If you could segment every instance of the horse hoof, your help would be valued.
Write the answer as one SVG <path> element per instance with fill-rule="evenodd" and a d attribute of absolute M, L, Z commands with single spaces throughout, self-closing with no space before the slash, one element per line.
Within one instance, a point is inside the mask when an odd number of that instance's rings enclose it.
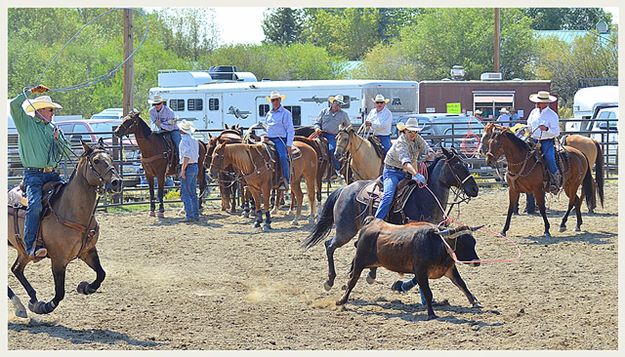
<path fill-rule="evenodd" d="M 91 288 L 88 282 L 84 281 L 82 281 L 77 287 L 77 292 L 78 292 L 85 295 L 89 295 L 95 292 L 97 290 L 92 288 Z"/>
<path fill-rule="evenodd" d="M 483 307 L 479 301 L 477 301 L 473 303 L 472 306 L 474 308 L 481 308 Z"/>
<path fill-rule="evenodd" d="M 581 227 L 577 226 L 575 229 L 575 232 L 581 232 Z"/>
<path fill-rule="evenodd" d="M 160 210 L 157 214 L 157 217 L 160 218 L 164 218 L 165 216 L 164 217 L 164 212 L 160 212 Z"/>
<path fill-rule="evenodd" d="M 402 288 L 403 281 L 399 280 L 392 284 L 391 289 L 391 290 L 399 293 L 403 293 L 404 292 Z"/>
<path fill-rule="evenodd" d="M 503 231 L 499 233 L 501 235 L 499 236 L 506 237 L 506 232 L 503 232 Z"/>
<path fill-rule="evenodd" d="M 434 320 L 439 318 L 438 317 L 438 316 L 434 314 L 432 315 L 428 315 L 427 320 L 428 321 Z"/>
<path fill-rule="evenodd" d="M 150 211 L 149 213 L 149 217 L 155 217 L 155 212 L 154 211 Z"/>
<path fill-rule="evenodd" d="M 369 275 L 367 275 L 366 280 L 367 283 L 369 284 L 373 284 L 375 282 L 375 278 L 373 278 Z"/>
<path fill-rule="evenodd" d="M 249 212 L 245 212 L 240 215 L 244 218 L 249 218 L 250 214 L 249 216 Z"/>
<path fill-rule="evenodd" d="M 261 224 L 257 222 L 255 222 L 253 226 L 255 228 L 260 228 L 261 226 Z"/>
<path fill-rule="evenodd" d="M 31 312 L 38 314 L 47 314 L 51 312 L 53 310 L 47 311 L 46 307 L 46 303 L 42 301 L 38 301 L 34 304 L 33 304 L 29 302 L 28 307 Z"/>
<path fill-rule="evenodd" d="M 327 282 L 324 282 L 323 286 L 324 286 L 325 291 L 327 291 L 331 290 L 332 286 L 329 282 L 325 281 Z"/>
<path fill-rule="evenodd" d="M 294 219 L 291 223 L 292 226 L 297 226 L 299 225 L 297 220 Z"/>
<path fill-rule="evenodd" d="M 26 318 L 28 317 L 27 312 L 25 309 L 15 310 L 15 315 L 20 318 Z"/>
<path fill-rule="evenodd" d="M 268 224 L 264 224 L 262 228 L 264 232 L 268 232 L 272 230 L 271 226 Z"/>
<path fill-rule="evenodd" d="M 566 231 L 566 226 L 560 226 L 559 228 L 559 232 L 563 232 Z"/>
<path fill-rule="evenodd" d="M 548 232 L 547 231 L 544 235 L 545 238 L 551 238 L 552 237 L 550 233 Z"/>
<path fill-rule="evenodd" d="M 335 302 L 336 306 L 340 306 L 345 304 L 346 301 L 342 299 Z"/>

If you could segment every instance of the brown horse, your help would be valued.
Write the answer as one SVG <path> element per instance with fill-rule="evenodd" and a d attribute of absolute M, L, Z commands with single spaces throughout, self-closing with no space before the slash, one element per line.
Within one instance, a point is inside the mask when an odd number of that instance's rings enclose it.
<path fill-rule="evenodd" d="M 509 206 L 506 221 L 501 234 L 505 235 L 510 226 L 511 217 L 519 198 L 520 193 L 533 193 L 544 223 L 544 231 L 545 237 L 551 237 L 549 230 L 550 226 L 545 211 L 545 195 L 544 180 L 547 168 L 543 162 L 536 157 L 535 153 L 528 144 L 513 134 L 508 128 L 489 123 L 484 129 L 484 136 L 488 141 L 482 143 L 488 147 L 487 155 L 487 163 L 494 165 L 501 156 L 506 156 L 508 167 L 506 177 L 509 184 Z M 563 172 L 564 190 L 569 199 L 568 209 L 562 219 L 560 226 L 560 232 L 566 230 L 566 221 L 571 210 L 575 205 L 576 211 L 577 223 L 575 231 L 580 231 L 582 222 L 581 211 L 581 202 L 583 198 L 577 197 L 577 191 L 583 180 L 584 191 L 589 195 L 591 191 L 592 179 L 587 160 L 583 153 L 572 147 L 564 146 L 563 164 Z"/>
<path fill-rule="evenodd" d="M 270 196 L 275 168 L 272 160 L 269 156 L 263 144 L 229 144 L 223 143 L 218 145 L 213 153 L 210 168 L 210 176 L 215 177 L 227 167 L 231 166 L 240 171 L 253 197 L 256 211 L 256 218 L 254 227 L 260 227 L 262 222 L 264 230 L 271 230 Z M 303 200 L 303 194 L 300 187 L 301 176 L 305 178 L 312 216 L 315 216 L 315 194 L 316 156 L 315 151 L 306 144 L 295 142 L 293 145 L 298 147 L 302 153 L 301 157 L 292 162 L 291 190 L 294 195 L 293 199 L 297 200 L 298 204 L 297 212 L 293 222 L 296 224 L 300 214 Z M 266 217 L 263 224 L 261 205 L 261 194 Z"/>
<path fill-rule="evenodd" d="M 587 197 L 586 204 L 590 214 L 594 213 L 594 210 L 597 206 L 596 199 L 596 195 L 598 192 L 602 208 L 603 207 L 604 197 L 604 159 L 602 150 L 600 144 L 595 140 L 585 136 L 574 134 L 566 134 L 561 139 L 561 144 L 573 147 L 582 152 L 586 157 L 590 168 L 595 167 L 595 178 L 591 189 L 592 191 L 590 195 L 585 195 L 585 191 L 581 193 Z"/>
<path fill-rule="evenodd" d="M 221 201 L 221 211 L 229 211 L 234 214 L 236 211 L 236 203 L 237 199 L 236 195 L 238 187 L 240 189 L 241 183 L 237 178 L 238 174 L 231 166 L 219 173 L 218 179 Z M 218 144 L 223 143 L 233 144 L 234 143 L 242 143 L 242 137 L 240 132 L 235 129 L 226 129 L 216 136 L 211 136 L 209 133 L 209 140 L 207 144 L 207 153 L 206 157 L 211 157 Z M 210 160 L 205 160 L 204 165 L 207 170 L 210 166 Z"/>
<path fill-rule="evenodd" d="M 163 201 L 165 181 L 166 176 L 178 175 L 176 172 L 168 172 L 168 163 L 171 152 L 169 152 L 161 135 L 153 133 L 147 123 L 139 116 L 140 112 L 132 112 L 125 117 L 123 122 L 115 131 L 116 136 L 120 137 L 134 133 L 142 156 L 141 161 L 149 187 L 150 199 L 150 209 L 149 216 L 155 216 L 154 179 L 156 176 L 158 183 L 158 198 L 159 204 L 158 215 L 159 219 L 164 217 L 164 210 Z M 202 197 L 206 189 L 207 184 L 205 178 L 204 161 L 206 157 L 206 145 L 200 141 L 199 150 L 198 167 L 203 168 L 198 173 L 197 179 L 200 188 L 199 203 L 200 213 L 202 206 Z"/>
<path fill-rule="evenodd" d="M 381 175 L 381 171 L 383 159 L 378 156 L 375 149 L 369 140 L 363 138 L 358 135 L 350 125 L 349 127 L 340 129 L 336 136 L 336 143 L 335 156 L 339 161 L 347 153 L 351 154 L 350 166 L 354 180 L 370 180 L 375 179 Z"/>
<path fill-rule="evenodd" d="M 47 214 L 43 217 L 40 230 L 42 238 L 50 258 L 55 285 L 55 297 L 48 302 L 39 301 L 35 290 L 24 275 L 24 269 L 31 260 L 25 250 L 22 238 L 24 231 L 24 217 L 20 214 L 17 221 L 11 213 L 14 209 L 9 206 L 8 227 L 8 245 L 15 249 L 18 255 L 11 269 L 30 297 L 28 306 L 31 311 L 38 314 L 47 314 L 55 310 L 65 295 L 65 274 L 67 265 L 78 257 L 96 272 L 96 279 L 91 283 L 83 281 L 77 287 L 78 292 L 87 295 L 94 293 L 100 286 L 105 277 L 105 272 L 101 266 L 96 245 L 99 235 L 99 226 L 93 215 L 95 211 L 97 191 L 102 189 L 105 184 L 118 193 L 121 189 L 122 179 L 114 169 L 112 159 L 101 142 L 92 147 L 82 141 L 84 150 L 69 181 L 54 200 Z M 20 300 L 9 287 L 8 295 L 15 306 L 17 316 L 26 318 L 27 312 Z"/>

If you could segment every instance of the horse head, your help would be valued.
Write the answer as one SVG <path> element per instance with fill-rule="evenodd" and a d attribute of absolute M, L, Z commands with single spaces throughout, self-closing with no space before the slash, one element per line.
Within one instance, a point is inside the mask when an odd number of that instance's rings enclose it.
<path fill-rule="evenodd" d="M 351 126 L 344 127 L 340 125 L 339 130 L 336 136 L 336 141 L 335 156 L 337 160 L 341 160 L 348 150 L 351 135 L 354 133 L 353 127 Z"/>
<path fill-rule="evenodd" d="M 84 151 L 81 157 L 81 163 L 84 163 L 85 171 L 78 170 L 80 171 L 90 186 L 101 188 L 103 185 L 110 191 L 117 192 L 121 192 L 123 180 L 117 172 L 113 165 L 113 161 L 109 153 L 107 152 L 101 139 L 96 145 L 90 146 L 87 142 L 81 141 Z"/>
<path fill-rule="evenodd" d="M 479 188 L 474 178 L 469 171 L 468 164 L 462 160 L 456 149 L 452 147 L 451 150 L 441 147 L 443 153 L 445 157 L 444 160 L 445 164 L 440 178 L 443 183 L 449 187 L 453 186 L 460 188 L 470 197 L 476 197 L 478 194 Z"/>
<path fill-rule="evenodd" d="M 144 121 L 140 116 L 140 112 L 135 112 L 133 111 L 124 117 L 122 124 L 118 126 L 114 133 L 117 136 L 121 138 L 122 136 L 131 134 L 132 133 L 136 134 L 138 132 L 140 121 Z"/>
<path fill-rule="evenodd" d="M 208 175 L 210 180 L 213 181 L 218 177 L 220 172 L 224 170 L 224 156 L 225 150 L 227 143 L 223 142 L 224 143 L 217 143 L 217 144 L 211 156 L 211 162 L 209 167 L 209 171 Z"/>
<path fill-rule="evenodd" d="M 504 155 L 503 142 L 503 138 L 502 134 L 506 133 L 510 133 L 508 128 L 499 126 L 492 123 L 489 123 L 485 129 L 483 136 L 486 140 L 481 142 L 486 144 L 487 149 L 485 153 L 487 160 L 487 164 L 491 166 L 496 165 L 498 160 Z"/>

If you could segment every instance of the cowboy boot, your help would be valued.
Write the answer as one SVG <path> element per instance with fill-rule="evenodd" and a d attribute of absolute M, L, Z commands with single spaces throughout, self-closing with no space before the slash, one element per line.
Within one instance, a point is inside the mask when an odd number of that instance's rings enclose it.
<path fill-rule="evenodd" d="M 561 183 L 561 175 L 558 171 L 554 174 L 550 175 L 551 180 L 550 181 L 550 192 L 553 194 L 557 194 L 559 191 Z"/>

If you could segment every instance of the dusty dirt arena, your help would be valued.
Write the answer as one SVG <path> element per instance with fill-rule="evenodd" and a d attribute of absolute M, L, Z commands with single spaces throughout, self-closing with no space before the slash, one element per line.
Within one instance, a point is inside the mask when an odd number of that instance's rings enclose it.
<path fill-rule="evenodd" d="M 107 277 L 99 291 L 91 296 L 79 295 L 75 289 L 80 280 L 94 280 L 95 274 L 81 261 L 74 261 L 68 268 L 65 299 L 51 315 L 41 316 L 30 313 L 28 320 L 15 317 L 9 302 L 8 349 L 617 349 L 617 240 L 617 183 L 612 181 L 606 189 L 606 206 L 593 216 L 584 215 L 583 233 L 572 232 L 575 218 L 569 219 L 569 230 L 561 234 L 557 230 L 565 204 L 565 197 L 550 201 L 553 239 L 542 238 L 542 219 L 537 216 L 514 216 L 509 234 L 514 245 L 484 233 L 479 233 L 477 251 L 482 259 L 511 258 L 521 252 L 520 262 L 475 267 L 460 266 L 459 270 L 470 289 L 482 303 L 483 309 L 470 308 L 463 294 L 446 278 L 430 282 L 436 300 L 448 299 L 449 305 L 435 307 L 439 320 L 425 321 L 426 313 L 415 290 L 402 295 L 391 292 L 389 287 L 398 278 L 395 274 L 380 268 L 375 285 L 366 284 L 363 274 L 345 307 L 336 307 L 334 303 L 341 295 L 350 261 L 355 251 L 352 242 L 335 253 L 338 274 L 336 286 L 328 293 L 321 286 L 328 272 L 322 243 L 304 252 L 298 247 L 310 226 L 290 227 L 289 220 L 279 215 L 274 222 L 274 233 L 262 233 L 253 228 L 250 220 L 218 212 L 216 206 L 205 208 L 202 223 L 197 225 L 178 224 L 171 208 L 166 219 L 147 218 L 147 213 L 97 214 L 102 230 L 98 246 Z M 507 203 L 506 190 L 482 189 L 477 199 L 462 207 L 460 220 L 473 224 L 486 223 L 488 228 L 499 231 L 503 225 Z M 27 267 L 26 272 L 42 300 L 53 297 L 53 284 L 48 260 Z M 11 274 L 8 281 L 24 303 L 28 297 Z M 9 264 L 16 254 L 9 251 Z"/>

